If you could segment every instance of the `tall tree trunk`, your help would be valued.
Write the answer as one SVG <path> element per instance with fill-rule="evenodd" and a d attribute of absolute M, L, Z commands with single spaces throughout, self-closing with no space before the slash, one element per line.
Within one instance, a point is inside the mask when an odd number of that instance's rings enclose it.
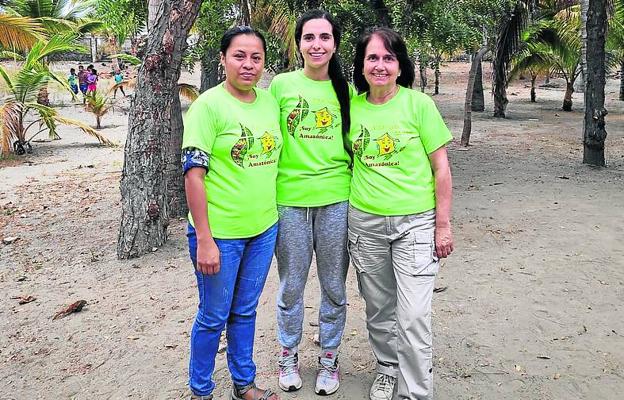
<path fill-rule="evenodd" d="M 421 59 L 419 62 L 420 85 L 421 91 L 421 92 L 425 92 L 425 88 L 426 88 L 428 84 L 427 77 L 427 66 L 426 62 Z"/>
<path fill-rule="evenodd" d="M 482 60 L 479 61 L 476 67 L 476 72 L 472 97 L 471 110 L 477 112 L 482 112 L 485 110 L 484 95 L 483 85 L 482 68 Z"/>
<path fill-rule="evenodd" d="M 440 57 L 436 58 L 434 74 L 435 78 L 434 85 L 434 95 L 440 94 L 439 93 L 440 73 Z"/>
<path fill-rule="evenodd" d="M 624 101 L 624 61 L 622 61 L 620 69 L 620 83 L 619 100 Z"/>
<path fill-rule="evenodd" d="M 392 28 L 393 25 L 391 16 L 388 9 L 385 4 L 384 0 L 372 0 L 372 6 L 374 10 L 377 17 L 377 21 L 376 26 L 383 26 Z"/>
<path fill-rule="evenodd" d="M 496 65 L 498 64 L 496 58 L 494 58 L 493 63 L 493 84 L 494 106 L 494 112 L 493 116 L 497 118 L 505 118 L 505 113 L 508 102 L 506 91 L 506 71 L 504 71 L 502 66 Z"/>
<path fill-rule="evenodd" d="M 189 31 L 198 14 L 201 0 L 165 0 L 160 6 L 148 39 L 145 59 L 139 70 L 135 94 L 130 108 L 128 136 L 126 141 L 123 173 L 121 181 L 122 209 L 121 221 L 117 247 L 118 258 L 130 258 L 140 256 L 162 245 L 166 240 L 170 213 L 176 211 L 173 202 L 178 202 L 183 178 L 179 170 L 179 161 L 182 120 L 180 109 L 178 82 L 182 57 Z"/>
<path fill-rule="evenodd" d="M 580 0 L 581 16 L 581 29 L 580 33 L 581 39 L 581 54 L 579 66 L 581 72 L 579 82 L 577 82 L 577 92 L 580 88 L 583 93 L 585 86 L 585 82 L 587 71 L 587 14 L 589 6 L 589 0 Z"/>
<path fill-rule="evenodd" d="M 468 83 L 466 93 L 464 113 L 464 122 L 461 140 L 461 146 L 468 147 L 471 133 L 471 121 L 472 103 L 475 81 L 478 67 L 481 63 L 483 57 L 487 51 L 487 47 L 482 47 L 478 52 L 474 58 L 471 67 L 468 79 Z"/>
<path fill-rule="evenodd" d="M 241 26 L 242 25 L 249 26 L 251 23 L 251 5 L 249 1 L 250 0 L 240 0 L 240 3 L 241 17 L 239 21 Z"/>
<path fill-rule="evenodd" d="M 533 103 L 537 102 L 536 101 L 536 87 L 535 83 L 537 78 L 537 74 L 531 74 L 531 81 L 530 100 Z"/>
<path fill-rule="evenodd" d="M 564 97 L 562 108 L 562 110 L 567 112 L 572 111 L 572 109 L 573 103 L 572 98 L 574 91 L 574 82 L 567 82 L 566 85 L 566 91 Z"/>
<path fill-rule="evenodd" d="M 97 40 L 96 36 L 92 33 L 90 39 L 91 60 L 94 64 L 97 60 Z"/>
<path fill-rule="evenodd" d="M 218 56 L 220 51 L 213 49 L 209 49 L 203 56 L 201 60 L 201 68 L 200 91 L 202 93 L 210 88 L 214 87 L 221 81 L 219 71 L 219 66 L 220 64 Z"/>
<path fill-rule="evenodd" d="M 587 65 L 586 88 L 584 96 L 585 102 L 585 111 L 583 135 L 584 150 L 583 163 L 598 166 L 605 166 L 604 147 L 607 134 L 605 127 L 605 116 L 608 111 L 604 108 L 606 75 L 605 58 L 605 40 L 607 25 L 607 6 L 605 0 L 590 0 L 587 15 Z"/>
<path fill-rule="evenodd" d="M 147 26 L 148 34 L 154 28 L 155 22 L 158 14 L 159 8 L 165 0 L 148 0 L 148 19 Z"/>

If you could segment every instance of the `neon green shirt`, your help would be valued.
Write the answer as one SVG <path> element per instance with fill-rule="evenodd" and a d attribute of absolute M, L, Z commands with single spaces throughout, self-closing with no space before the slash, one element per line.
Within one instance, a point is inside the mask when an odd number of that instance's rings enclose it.
<path fill-rule="evenodd" d="M 305 76 L 302 70 L 277 75 L 271 83 L 270 90 L 280 106 L 280 122 L 284 145 L 280 158 L 277 182 L 277 201 L 279 205 L 303 207 L 316 207 L 344 201 L 349 198 L 350 172 L 349 168 L 350 158 L 344 147 L 339 103 L 330 81 L 315 81 Z"/>
<path fill-rule="evenodd" d="M 353 207 L 368 213 L 385 216 L 414 214 L 424 212 L 435 208 L 435 183 L 428 155 L 451 141 L 452 137 L 433 101 L 428 95 L 400 86 L 398 93 L 385 104 L 375 105 L 368 102 L 365 93 L 353 98 L 351 104 L 351 117 L 352 123 L 348 141 L 354 153 L 354 168 L 349 201 Z"/>
<path fill-rule="evenodd" d="M 184 124 L 183 148 L 197 148 L 209 154 L 210 158 L 209 169 L 205 179 L 209 224 L 214 238 L 228 239 L 253 237 L 265 231 L 278 220 L 276 204 L 276 180 L 279 155 L 282 145 L 282 140 L 279 128 L 279 110 L 275 101 L 267 91 L 255 88 L 256 98 L 253 103 L 244 103 L 229 94 L 222 84 L 205 92 L 194 101 L 186 114 Z M 189 212 L 189 222 L 193 223 Z"/>

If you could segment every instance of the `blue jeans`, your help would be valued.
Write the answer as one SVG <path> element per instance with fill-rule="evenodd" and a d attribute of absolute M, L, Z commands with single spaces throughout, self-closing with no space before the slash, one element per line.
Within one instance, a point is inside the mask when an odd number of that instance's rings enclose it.
<path fill-rule="evenodd" d="M 214 239 L 220 251 L 220 271 L 214 275 L 205 275 L 195 270 L 199 293 L 199 306 L 191 334 L 189 377 L 189 387 L 195 395 L 204 396 L 211 394 L 215 386 L 212 378 L 221 332 L 227 324 L 227 360 L 233 383 L 238 387 L 242 387 L 255 381 L 256 367 L 252 359 L 257 305 L 268 274 L 274 250 L 278 228 L 276 223 L 257 237 L 242 239 Z M 187 235 L 191 260 L 196 266 L 197 241 L 195 229 L 189 224 Z"/>

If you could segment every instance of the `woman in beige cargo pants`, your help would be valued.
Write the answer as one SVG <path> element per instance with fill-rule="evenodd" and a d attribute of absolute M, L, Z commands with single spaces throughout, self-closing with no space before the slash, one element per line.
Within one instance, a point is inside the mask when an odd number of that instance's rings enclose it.
<path fill-rule="evenodd" d="M 349 252 L 356 269 L 360 291 L 366 302 L 367 325 L 371 347 L 378 362 L 377 375 L 370 390 L 370 400 L 389 400 L 393 398 L 395 385 L 398 399 L 431 400 L 433 391 L 432 365 L 431 299 L 440 258 L 446 257 L 454 250 L 450 224 L 451 194 L 451 174 L 445 146 L 452 138 L 433 101 L 427 95 L 410 89 L 414 79 L 414 68 L 402 38 L 389 28 L 378 28 L 363 36 L 357 44 L 354 65 L 354 83 L 360 95 L 352 99 L 349 143 L 355 156 L 348 215 Z"/>

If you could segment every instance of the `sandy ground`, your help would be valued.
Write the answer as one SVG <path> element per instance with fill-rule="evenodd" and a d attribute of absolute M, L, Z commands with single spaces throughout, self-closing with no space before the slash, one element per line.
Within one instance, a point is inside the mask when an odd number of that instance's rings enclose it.
<path fill-rule="evenodd" d="M 607 153 L 608 169 L 596 169 L 582 165 L 582 94 L 575 94 L 573 113 L 560 112 L 563 89 L 538 90 L 538 103 L 530 104 L 525 81 L 515 82 L 511 87 L 507 120 L 491 119 L 491 98 L 486 97 L 487 111 L 474 115 L 472 146 L 465 152 L 454 143 L 449 146 L 454 178 L 454 230 L 457 249 L 442 268 L 436 286 L 447 289 L 434 295 L 435 367 L 436 399 L 619 399 L 624 389 L 624 187 L 624 102 L 617 101 L 617 81 L 608 81 Z M 196 289 L 184 235 L 185 220 L 172 222 L 169 242 L 152 254 L 135 260 L 119 261 L 114 256 L 120 209 L 119 181 L 124 147 L 103 147 L 71 127 L 59 129 L 62 140 L 34 144 L 34 153 L 0 162 L 0 238 L 19 238 L 11 244 L 0 244 L 0 399 L 178 399 L 189 395 L 186 385 L 189 335 L 196 305 Z M 357 296 L 354 272 L 349 271 L 349 315 L 341 352 L 342 384 L 334 399 L 365 399 L 374 375 L 374 362 L 367 341 L 362 300 Z M 258 312 L 255 353 L 259 384 L 276 387 L 275 295 L 277 284 L 276 271 L 273 267 Z M 305 338 L 300 349 L 305 388 L 293 394 L 283 394 L 282 399 L 314 399 L 313 382 L 318 349 L 312 341 L 318 310 L 318 285 L 313 267 L 306 293 Z M 441 94 L 434 97 L 456 138 L 461 134 L 463 101 L 468 64 L 451 64 L 443 68 Z M 102 133 L 121 145 L 125 139 L 129 99 L 124 100 L 104 119 Z M 94 124 L 94 118 L 64 95 L 54 94 L 53 99 L 63 114 Z M 230 385 L 224 353 L 217 355 L 216 399 L 227 399 Z M 55 312 L 78 300 L 87 300 L 82 312 L 52 321 Z M 22 306 L 15 297 L 31 295 L 37 299 Z M 184 75 L 184 80 L 197 83 L 200 77 Z"/>

